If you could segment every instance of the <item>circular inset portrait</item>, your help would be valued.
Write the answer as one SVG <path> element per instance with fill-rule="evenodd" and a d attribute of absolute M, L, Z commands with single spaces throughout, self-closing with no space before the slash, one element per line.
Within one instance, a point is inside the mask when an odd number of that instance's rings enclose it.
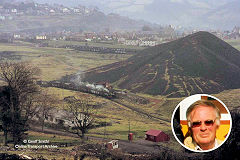
<path fill-rule="evenodd" d="M 230 134 L 231 129 L 232 125 L 232 120 L 231 115 L 228 109 L 224 103 L 215 97 L 205 94 L 197 94 L 188 97 L 181 101 L 176 107 L 173 113 L 171 122 L 172 128 L 173 133 L 178 142 L 184 147 L 189 150 L 196 152 L 208 152 L 213 150 L 221 146 L 227 139 Z"/>

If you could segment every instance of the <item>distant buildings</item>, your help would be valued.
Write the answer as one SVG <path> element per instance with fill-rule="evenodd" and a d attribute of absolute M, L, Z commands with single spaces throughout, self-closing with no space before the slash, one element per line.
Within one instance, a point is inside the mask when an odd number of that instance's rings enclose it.
<path fill-rule="evenodd" d="M 36 40 L 46 40 L 47 38 L 47 36 L 43 35 L 44 36 L 41 35 L 37 35 L 36 38 Z"/>
<path fill-rule="evenodd" d="M 235 26 L 232 31 L 222 31 L 224 32 L 218 31 L 212 31 L 210 32 L 219 38 L 224 39 L 222 40 L 233 39 L 240 39 L 240 27 Z"/>
<path fill-rule="evenodd" d="M 155 40 L 153 39 L 146 39 L 148 38 L 141 40 L 139 44 L 139 46 L 155 46 L 159 43 Z"/>
<path fill-rule="evenodd" d="M 37 34 L 33 31 L 23 31 L 25 35 L 20 37 L 23 38 L 41 40 L 47 40 L 45 39 L 56 40 L 62 40 L 77 41 L 88 42 L 92 41 L 94 42 L 115 43 L 133 46 L 143 46 L 141 47 L 150 46 L 155 46 L 159 44 L 171 41 L 176 39 L 193 33 L 198 30 L 185 30 L 179 33 L 176 27 L 170 26 L 162 26 L 154 29 L 148 26 L 143 26 L 142 30 L 138 31 L 126 32 L 110 32 L 112 27 L 106 27 L 105 31 L 97 33 L 88 31 L 86 32 L 81 28 L 77 31 L 69 29 L 64 28 L 61 30 L 56 32 L 46 31 L 39 30 Z M 89 8 L 82 6 L 72 7 L 68 7 L 61 5 L 56 4 L 52 5 L 46 4 L 40 4 L 32 2 L 27 2 L 17 3 L 13 5 L 10 3 L 0 4 L 0 22 L 5 21 L 11 21 L 15 20 L 19 17 L 24 16 L 40 16 L 44 15 L 48 16 L 55 15 L 72 15 L 86 17 L 92 14 L 100 12 L 95 8 Z M 222 39 L 240 39 L 240 27 L 235 26 L 232 31 L 209 31 L 218 37 Z M 14 39 L 20 39 L 16 36 L 20 33 L 14 33 Z M 114 18 L 114 14 L 108 14 L 113 16 Z"/>
<path fill-rule="evenodd" d="M 62 11 L 64 13 L 70 13 L 70 9 L 66 8 L 63 8 Z"/>
<path fill-rule="evenodd" d="M 14 34 L 14 39 L 20 39 L 21 37 L 21 35 L 19 34 Z"/>
<path fill-rule="evenodd" d="M 71 8 L 56 4 L 54 5 L 44 4 L 40 4 L 31 2 L 27 2 L 17 3 L 13 5 L 9 2 L 2 5 L 0 5 L 0 16 L 5 16 L 9 15 L 13 16 L 20 15 L 56 15 L 73 14 L 86 15 L 90 14 L 95 11 L 95 9 L 87 8 L 83 6 L 79 6 L 74 8 Z"/>
<path fill-rule="evenodd" d="M 150 38 L 149 39 L 146 35 L 146 38 L 140 39 L 141 38 L 131 39 L 127 39 L 122 43 L 126 45 L 139 46 L 145 47 L 148 46 L 156 46 L 156 45 L 161 43 L 161 41 L 157 41 L 156 39 Z"/>
<path fill-rule="evenodd" d="M 128 39 L 126 40 L 125 40 L 124 44 L 127 45 L 138 46 L 139 44 L 139 39 Z"/>

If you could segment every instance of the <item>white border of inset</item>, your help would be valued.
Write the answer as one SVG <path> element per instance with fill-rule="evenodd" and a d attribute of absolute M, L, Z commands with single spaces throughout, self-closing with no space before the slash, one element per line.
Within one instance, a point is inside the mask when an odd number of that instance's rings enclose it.
<path fill-rule="evenodd" d="M 188 97 L 187 97 L 180 102 L 176 107 L 173 112 L 171 120 L 171 126 L 173 134 L 175 138 L 178 142 L 179 143 L 185 148 L 193 152 L 200 152 L 200 153 L 213 151 L 214 150 L 218 148 L 223 144 L 225 143 L 225 142 L 228 138 L 231 132 L 232 126 L 232 118 L 230 113 L 228 109 L 224 103 L 222 101 L 215 97 L 207 94 L 194 94 L 196 95 L 192 95 Z M 217 147 L 212 148 L 212 149 L 200 151 L 191 149 L 187 147 L 180 141 L 176 135 L 174 130 L 173 121 L 176 111 L 180 106 L 181 102 L 190 97 L 192 97 L 193 96 L 205 96 L 213 98 L 222 104 L 225 108 L 230 116 L 230 128 L 228 133 L 226 137 L 222 143 Z"/>

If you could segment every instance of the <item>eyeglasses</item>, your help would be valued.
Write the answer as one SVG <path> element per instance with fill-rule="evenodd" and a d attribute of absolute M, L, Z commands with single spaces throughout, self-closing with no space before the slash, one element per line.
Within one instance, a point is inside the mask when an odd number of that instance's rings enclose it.
<path fill-rule="evenodd" d="M 192 122 L 191 125 L 192 128 L 199 127 L 202 125 L 202 121 L 194 121 L 196 122 Z M 205 126 L 209 126 L 207 127 L 212 126 L 214 125 L 212 124 L 214 124 L 216 119 L 214 120 L 208 120 L 204 121 Z"/>

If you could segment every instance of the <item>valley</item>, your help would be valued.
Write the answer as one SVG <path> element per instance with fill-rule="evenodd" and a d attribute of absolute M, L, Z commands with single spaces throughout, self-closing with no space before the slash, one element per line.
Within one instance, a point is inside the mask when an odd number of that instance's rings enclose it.
<path fill-rule="evenodd" d="M 156 48 L 133 47 L 139 52 L 132 54 L 114 54 L 112 53 L 100 54 L 94 52 L 82 51 L 63 47 L 67 42 L 62 41 L 60 45 L 54 41 L 49 41 L 48 47 L 42 47 L 30 42 L 18 41 L 11 43 L 0 43 L 0 61 L 27 62 L 41 70 L 41 74 L 38 78 L 42 81 L 49 81 L 60 80 L 65 77 L 71 77 L 77 74 L 79 82 L 86 81 L 90 83 L 96 83 L 104 78 L 104 81 L 108 81 L 116 91 L 122 94 L 116 98 L 110 99 L 94 94 L 87 93 L 56 87 L 41 87 L 48 93 L 57 97 L 58 101 L 57 110 L 67 109 L 67 105 L 63 98 L 74 96 L 80 99 L 89 98 L 93 101 L 94 105 L 98 106 L 95 110 L 96 115 L 95 119 L 98 124 L 106 124 L 99 127 L 95 127 L 89 130 L 86 134 L 87 140 L 83 143 L 79 137 L 71 135 L 62 128 L 51 128 L 51 124 L 46 124 L 42 132 L 40 128 L 36 129 L 36 126 L 40 127 L 38 123 L 27 132 L 29 139 L 40 139 L 44 140 L 48 139 L 53 144 L 64 146 L 57 149 L 29 150 L 24 150 L 14 151 L 11 143 L 9 148 L 1 146 L 1 153 L 18 154 L 24 153 L 35 158 L 41 156 L 48 159 L 58 159 L 59 156 L 68 159 L 72 159 L 76 153 L 74 152 L 81 150 L 77 155 L 98 159 L 104 151 L 109 157 L 117 155 L 134 159 L 134 155 L 139 158 L 146 156 L 147 158 L 153 153 L 158 156 L 157 152 L 162 153 L 175 152 L 179 154 L 183 152 L 183 148 L 175 139 L 172 133 L 171 126 L 171 118 L 173 110 L 181 100 L 190 95 L 198 92 L 192 92 L 195 90 L 208 93 L 212 88 L 218 93 L 212 94 L 216 97 L 222 100 L 231 110 L 239 108 L 240 100 L 240 88 L 220 88 L 212 81 L 205 82 L 199 77 L 189 77 L 182 75 L 175 75 L 172 73 L 181 73 L 185 67 L 175 61 L 178 57 L 175 56 L 173 47 L 170 51 L 165 48 L 167 44 L 163 44 L 163 49 Z M 145 141 L 145 133 L 150 129 L 158 129 L 164 132 L 170 136 L 170 140 L 166 142 L 162 142 L 154 143 Z M 119 140 L 120 149 L 115 152 L 102 149 L 102 145 L 113 139 Z M 128 134 L 132 132 L 134 136 L 132 142 L 128 142 Z M 228 42 L 238 49 L 240 43 L 235 42 Z M 158 58 L 153 51 L 159 52 L 164 57 Z M 94 79 L 88 79 L 89 74 L 99 81 L 91 81 Z M 105 44 L 111 48 L 119 48 L 119 46 Z M 96 43 L 88 42 L 88 46 L 96 46 Z M 166 84 L 160 88 L 154 88 L 160 84 Z M 136 150 L 136 146 L 148 149 Z M 141 73 L 145 73 L 144 77 L 137 78 Z M 215 84 L 207 90 L 206 85 Z M 163 95 L 156 94 L 160 89 Z M 123 48 L 129 48 L 129 46 L 120 45 Z M 111 72 L 106 75 L 100 75 L 105 72 Z M 153 63 L 143 64 L 148 60 Z M 136 62 L 140 62 L 136 66 L 132 65 Z M 152 87 L 155 91 L 147 91 Z M 127 81 L 134 81 L 133 85 Z M 188 75 L 195 74 L 189 71 Z M 3 136 L 1 131 L 0 142 Z M 76 45 L 82 45 L 75 41 Z M 70 144 L 66 147 L 62 144 Z M 90 150 L 95 147 L 95 151 Z M 141 66 L 145 67 L 138 70 Z M 161 76 L 162 80 L 157 79 Z M 178 45 L 172 43 L 169 45 Z M 118 79 L 119 75 L 123 76 Z M 96 78 L 96 75 L 101 77 Z M 1 82 L 2 86 L 5 83 Z M 171 88 L 173 84 L 174 88 Z"/>

